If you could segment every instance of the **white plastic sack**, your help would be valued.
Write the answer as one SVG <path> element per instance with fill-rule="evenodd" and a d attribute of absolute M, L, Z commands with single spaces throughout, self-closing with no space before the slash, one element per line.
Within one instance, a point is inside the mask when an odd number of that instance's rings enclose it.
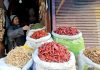
<path fill-rule="evenodd" d="M 37 48 L 40 46 L 42 46 L 40 45 L 46 42 L 50 42 L 54 40 L 51 38 L 51 34 L 49 32 L 47 36 L 37 39 L 30 38 L 32 37 L 30 36 L 34 33 L 32 32 L 30 32 L 26 38 L 27 41 L 30 42 L 30 46 L 34 46 L 32 47 Z"/>
<path fill-rule="evenodd" d="M 35 49 L 33 48 L 34 44 L 32 41 L 27 40 L 25 43 L 25 45 L 30 46 L 28 47 Z"/>
<path fill-rule="evenodd" d="M 31 33 L 27 35 L 26 40 L 34 42 L 42 42 L 47 40 L 51 38 L 51 34 L 49 32 L 48 35 L 38 39 L 35 39 L 31 38 L 31 36 L 33 33 L 32 31 Z"/>
<path fill-rule="evenodd" d="M 75 57 L 73 53 L 71 51 L 71 56 L 69 61 L 67 62 L 62 63 L 50 62 L 46 62 L 39 59 L 38 54 L 38 50 L 36 50 L 32 56 L 33 59 L 36 64 L 36 70 L 49 70 L 47 69 L 52 70 L 76 70 L 75 61 Z"/>
<path fill-rule="evenodd" d="M 83 51 L 85 50 L 82 50 L 79 55 L 78 60 L 78 70 L 88 70 L 88 68 L 94 68 L 94 70 L 100 70 L 100 64 L 97 64 L 95 63 L 83 54 Z"/>
<path fill-rule="evenodd" d="M 33 62 L 33 60 L 31 58 L 27 63 L 22 69 L 23 70 L 27 70 L 32 66 Z"/>
<path fill-rule="evenodd" d="M 11 65 L 5 63 L 5 58 L 1 58 L 0 61 L 0 70 L 27 70 L 31 67 L 33 63 L 32 59 L 28 61 L 28 62 L 22 69 Z"/>
<path fill-rule="evenodd" d="M 36 31 L 43 30 L 47 29 L 46 28 L 45 26 L 42 28 L 34 29 L 30 29 L 32 30 L 27 31 L 27 35 L 30 33 L 32 33 Z"/>
<path fill-rule="evenodd" d="M 52 42 L 53 40 L 51 37 L 50 39 L 42 42 L 37 42 L 29 41 L 27 40 L 25 44 L 32 48 L 36 49 L 42 45 L 43 44 L 47 42 Z"/>

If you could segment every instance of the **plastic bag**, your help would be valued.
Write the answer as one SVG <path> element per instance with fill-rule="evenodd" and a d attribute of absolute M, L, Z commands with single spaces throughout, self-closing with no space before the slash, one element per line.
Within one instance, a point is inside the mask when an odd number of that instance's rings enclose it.
<path fill-rule="evenodd" d="M 39 47 L 40 46 L 42 46 L 40 45 L 46 42 L 50 42 L 54 40 L 51 38 L 51 34 L 49 32 L 47 36 L 37 39 L 30 38 L 32 37 L 30 36 L 34 33 L 32 32 L 30 32 L 26 38 L 27 41 L 29 41 L 31 46 L 34 46 L 35 49 Z"/>
<path fill-rule="evenodd" d="M 1 58 L 0 61 L 0 70 L 27 70 L 32 66 L 33 62 L 33 60 L 32 59 L 27 62 L 27 63 L 22 69 L 15 66 L 10 65 L 5 63 L 5 58 Z"/>
<path fill-rule="evenodd" d="M 26 32 L 28 33 L 25 34 L 29 35 L 27 34 L 32 33 L 35 31 L 44 30 L 46 29 L 45 25 L 43 28 L 33 29 L 32 29 Z"/>
<path fill-rule="evenodd" d="M 96 70 L 100 70 L 100 64 L 97 64 L 95 63 L 83 54 L 83 51 L 85 50 L 82 50 L 79 55 L 78 60 L 78 70 L 87 70 L 91 69 L 92 70 L 92 69 Z"/>
<path fill-rule="evenodd" d="M 29 35 L 25 38 L 29 41 L 34 42 L 42 42 L 47 40 L 51 38 L 51 34 L 49 32 L 48 35 L 38 39 L 35 39 L 31 38 L 31 35 L 34 33 L 30 33 L 30 35 Z"/>
<path fill-rule="evenodd" d="M 69 61 L 67 62 L 62 63 L 52 62 L 46 62 L 39 59 L 38 54 L 38 50 L 36 50 L 32 56 L 33 59 L 36 65 L 36 70 L 49 70 L 47 69 L 52 70 L 76 70 L 75 61 L 75 57 L 73 53 L 71 51 L 71 56 Z"/>
<path fill-rule="evenodd" d="M 25 45 L 27 45 L 31 48 L 36 49 L 39 47 L 43 44 L 47 42 L 52 42 L 53 40 L 51 37 L 50 39 L 42 42 L 36 42 L 30 41 L 26 41 Z"/>
<path fill-rule="evenodd" d="M 67 48 L 75 54 L 76 58 L 77 58 L 78 55 L 81 50 L 85 48 L 84 44 L 84 40 L 82 36 L 82 33 L 80 31 L 79 34 L 72 36 L 64 35 L 60 35 L 53 32 L 52 31 L 53 38 L 55 41 L 65 46 L 67 46 Z"/>

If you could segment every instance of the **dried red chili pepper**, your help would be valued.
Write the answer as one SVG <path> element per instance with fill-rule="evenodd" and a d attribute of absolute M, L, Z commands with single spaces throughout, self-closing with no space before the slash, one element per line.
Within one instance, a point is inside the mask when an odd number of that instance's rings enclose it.
<path fill-rule="evenodd" d="M 55 42 L 48 42 L 50 43 L 46 43 L 41 46 L 37 49 L 40 49 L 38 50 L 39 54 L 38 55 L 41 60 L 48 62 L 59 62 L 57 63 L 61 62 L 65 62 L 69 61 L 70 57 L 70 51 L 69 53 L 68 49 L 61 45 Z"/>
<path fill-rule="evenodd" d="M 57 31 L 53 31 L 56 33 L 62 35 L 75 35 L 79 33 L 76 27 L 59 27 L 55 30 Z"/>
<path fill-rule="evenodd" d="M 41 30 L 34 32 L 31 37 L 31 38 L 35 39 L 39 39 L 40 38 L 48 35 L 48 33 L 44 30 Z"/>

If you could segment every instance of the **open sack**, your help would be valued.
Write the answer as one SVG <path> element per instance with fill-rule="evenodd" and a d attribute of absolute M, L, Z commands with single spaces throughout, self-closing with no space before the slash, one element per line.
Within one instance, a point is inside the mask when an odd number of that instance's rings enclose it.
<path fill-rule="evenodd" d="M 51 62 L 47 62 L 40 60 L 40 58 L 38 56 L 38 50 L 36 50 L 33 55 L 32 57 L 34 61 L 36 66 L 36 70 L 76 70 L 75 59 L 75 57 L 73 53 L 71 51 L 71 56 L 69 61 L 67 62 L 61 63 Z"/>
<path fill-rule="evenodd" d="M 31 35 L 35 32 L 33 31 L 34 32 L 29 32 L 29 33 L 26 38 L 26 40 L 32 43 L 35 49 L 39 47 L 40 45 L 41 47 L 41 44 L 48 42 L 50 42 L 54 40 L 51 38 L 51 34 L 49 32 L 47 36 L 42 37 L 38 39 L 35 39 L 31 38 Z M 38 31 L 37 29 L 36 31 Z"/>
<path fill-rule="evenodd" d="M 90 70 L 88 69 L 100 70 L 100 64 L 98 64 L 94 62 L 84 55 L 83 52 L 85 50 L 82 50 L 79 55 L 78 60 L 78 70 Z"/>
<path fill-rule="evenodd" d="M 53 39 L 57 42 L 65 46 L 67 46 L 68 49 L 74 53 L 76 57 L 77 57 L 80 51 L 85 48 L 84 44 L 84 40 L 82 36 L 82 33 L 80 32 L 76 35 L 71 36 L 65 35 L 60 35 L 52 31 Z"/>
<path fill-rule="evenodd" d="M 33 62 L 33 60 L 32 59 L 27 62 L 27 63 L 22 69 L 15 66 L 10 65 L 5 63 L 5 61 L 6 57 L 1 59 L 0 60 L 0 70 L 27 70 L 32 66 Z"/>

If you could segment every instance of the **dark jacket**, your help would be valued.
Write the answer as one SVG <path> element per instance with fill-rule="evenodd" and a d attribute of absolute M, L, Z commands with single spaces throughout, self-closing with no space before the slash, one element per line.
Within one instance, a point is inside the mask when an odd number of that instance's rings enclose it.
<path fill-rule="evenodd" d="M 18 25 L 14 26 L 16 25 L 11 25 L 10 27 L 9 25 L 7 32 L 9 43 L 9 50 L 10 50 L 15 47 L 17 46 L 21 46 L 24 45 L 24 44 L 26 40 L 26 36 L 21 26 L 20 28 L 20 25 Z"/>

